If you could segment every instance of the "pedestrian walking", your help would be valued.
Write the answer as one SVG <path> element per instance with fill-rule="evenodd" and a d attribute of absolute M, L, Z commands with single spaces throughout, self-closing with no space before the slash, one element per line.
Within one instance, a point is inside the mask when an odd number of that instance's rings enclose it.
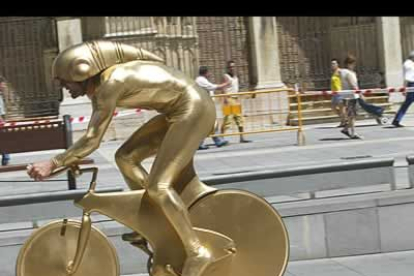
<path fill-rule="evenodd" d="M 240 133 L 244 133 L 244 122 L 243 117 L 241 113 L 241 104 L 240 99 L 236 96 L 231 96 L 223 98 L 223 121 L 220 132 L 224 134 L 227 129 L 231 127 L 231 122 L 233 119 L 237 126 Z M 231 84 L 223 88 L 225 94 L 232 93 L 239 93 L 239 81 L 236 73 L 235 66 L 235 62 L 231 60 L 227 62 L 226 71 L 223 77 L 225 83 L 228 82 Z M 240 143 L 248 143 L 252 141 L 244 138 L 243 134 L 240 134 Z"/>
<path fill-rule="evenodd" d="M 371 114 L 379 125 L 380 125 L 384 124 L 388 122 L 387 118 L 383 116 L 384 111 L 384 107 L 379 106 L 366 102 L 362 94 L 357 100 L 357 102 L 361 108 L 369 114 Z M 356 77 L 356 83 L 353 89 L 355 90 L 359 89 L 358 85 L 358 81 Z M 352 56 L 349 56 L 355 59 L 355 65 L 356 67 L 356 58 Z M 355 76 L 357 76 L 356 74 L 355 72 Z"/>
<path fill-rule="evenodd" d="M 414 87 L 414 51 L 411 51 L 407 59 L 404 63 L 403 66 L 404 86 L 409 87 Z M 409 107 L 412 103 L 414 100 L 414 92 L 404 92 L 405 97 L 405 101 L 403 103 L 400 107 L 393 120 L 392 125 L 396 127 L 404 127 L 404 126 L 400 124 L 400 123 Z"/>
<path fill-rule="evenodd" d="M 344 127 L 346 123 L 345 104 L 344 106 L 343 96 L 339 93 L 335 93 L 337 94 L 332 95 L 331 102 L 331 107 L 333 111 L 334 112 L 338 115 L 340 119 L 340 123 L 338 127 Z M 341 91 L 342 89 L 342 85 L 340 77 L 340 69 L 338 60 L 334 58 L 334 59 L 331 60 L 331 67 L 332 71 L 331 80 L 331 91 L 335 92 L 337 91 Z"/>
<path fill-rule="evenodd" d="M 199 71 L 199 75 L 196 79 L 195 82 L 196 80 L 197 85 L 204 89 L 210 96 L 214 96 L 214 91 L 225 88 L 225 87 L 229 85 L 230 83 L 229 81 L 221 83 L 222 84 L 214 84 L 209 81 L 211 74 L 208 67 L 206 66 L 200 66 Z M 221 137 L 212 137 L 212 138 L 214 142 L 217 147 L 221 147 L 226 145 L 230 142 Z M 199 147 L 199 150 L 203 150 L 208 149 L 208 148 L 209 147 L 204 145 L 204 141 L 203 140 Z M 217 121 L 215 123 L 214 130 L 214 134 L 218 134 L 219 127 Z"/>
<path fill-rule="evenodd" d="M 346 135 L 352 139 L 362 139 L 363 137 L 356 133 L 355 128 L 355 122 L 357 114 L 357 101 L 361 96 L 351 91 L 342 94 L 346 108 L 346 114 L 347 120 L 345 125 L 341 132 Z M 357 79 L 356 74 L 354 70 L 356 63 L 356 59 L 352 56 L 348 56 L 344 62 L 346 68 L 341 69 L 340 72 L 342 88 L 344 90 L 354 90 L 358 89 Z"/>

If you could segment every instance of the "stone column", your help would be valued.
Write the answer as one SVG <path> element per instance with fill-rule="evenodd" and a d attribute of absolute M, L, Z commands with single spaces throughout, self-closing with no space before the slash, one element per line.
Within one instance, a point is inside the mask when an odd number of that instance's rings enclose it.
<path fill-rule="evenodd" d="M 278 38 L 276 18 L 274 17 L 249 17 L 249 34 L 251 54 L 250 63 L 251 61 L 251 79 L 253 83 L 253 88 L 256 90 L 260 89 L 279 88 L 284 86 L 281 80 L 279 61 L 279 55 Z"/>
<path fill-rule="evenodd" d="M 57 31 L 59 51 L 60 52 L 73 45 L 75 45 L 83 42 L 82 36 L 81 21 L 79 18 L 57 17 Z M 79 97 L 76 99 L 72 99 L 70 95 L 66 89 L 63 89 L 63 100 L 60 106 L 60 115 L 65 115 L 67 114 L 73 117 L 90 116 L 92 111 L 90 100 L 86 97 Z M 76 131 L 82 130 L 86 128 L 85 124 L 78 124 L 73 126 L 73 130 Z M 76 133 L 74 139 L 77 140 Z"/>
<path fill-rule="evenodd" d="M 58 41 L 59 53 L 71 46 L 77 44 L 82 43 L 82 36 L 81 23 L 80 19 L 67 18 L 65 17 L 61 18 L 57 17 L 57 29 Z M 73 100 L 70 96 L 66 89 L 63 89 L 64 98 L 63 105 L 69 102 L 73 102 Z"/>
<path fill-rule="evenodd" d="M 279 57 L 279 51 L 277 25 L 276 17 L 249 17 L 249 30 L 248 28 L 250 43 L 250 74 L 253 90 L 270 89 L 277 89 L 286 86 L 281 80 Z M 264 108 L 269 110 L 270 113 L 274 112 L 279 114 L 277 117 L 273 116 L 270 117 L 270 123 L 277 123 L 284 125 L 287 120 L 289 108 L 288 92 L 278 92 L 273 94 L 268 100 L 266 105 L 262 105 L 263 103 L 259 102 L 262 106 L 255 104 L 250 106 L 254 109 L 250 112 L 256 112 L 255 110 Z M 246 107 L 245 111 L 249 110 L 248 105 L 244 104 Z"/>
<path fill-rule="evenodd" d="M 400 27 L 400 22 L 399 17 L 377 17 L 376 21 L 377 25 L 377 29 L 379 53 L 379 57 L 381 69 L 384 73 L 385 82 L 388 87 L 399 87 L 403 85 L 403 78 L 402 65 L 403 61 L 402 56 L 402 51 Z M 404 101 L 404 96 L 400 93 L 392 93 L 389 98 L 389 102 L 396 103 Z M 399 105 L 394 105 L 393 109 L 398 109 Z"/>
<path fill-rule="evenodd" d="M 58 38 L 59 52 L 60 52 L 73 45 L 77 44 L 82 43 L 81 19 L 75 18 L 69 18 L 63 17 L 61 18 L 57 17 L 57 26 Z"/>
<path fill-rule="evenodd" d="M 69 18 L 65 17 L 61 18 L 57 17 L 57 31 L 59 46 L 59 53 L 73 45 L 77 44 L 82 43 L 82 33 L 81 20 L 78 18 Z M 60 107 L 60 113 L 64 115 L 64 114 L 68 114 L 74 117 L 82 116 L 90 114 L 90 108 L 87 108 L 86 110 L 88 114 L 84 114 L 85 112 L 84 106 L 81 108 L 79 108 L 79 104 L 87 106 L 86 104 L 90 105 L 90 100 L 86 97 L 81 97 L 76 99 L 72 99 L 70 95 L 66 89 L 63 89 L 63 101 Z"/>
<path fill-rule="evenodd" d="M 384 72 L 385 82 L 388 87 L 399 87 L 403 85 L 403 81 L 402 64 L 403 64 L 400 29 L 400 22 L 399 17 L 377 17 L 377 31 L 378 37 L 379 57 L 381 69 Z"/>

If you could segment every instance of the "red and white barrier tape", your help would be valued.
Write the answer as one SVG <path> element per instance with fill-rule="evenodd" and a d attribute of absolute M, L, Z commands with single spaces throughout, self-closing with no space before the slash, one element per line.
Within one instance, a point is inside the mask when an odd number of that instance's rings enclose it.
<path fill-rule="evenodd" d="M 352 90 L 332 91 L 306 91 L 301 93 L 301 94 L 310 95 L 328 95 L 347 94 L 352 94 L 350 93 L 367 95 L 375 93 L 388 93 L 403 92 L 407 92 L 409 93 L 414 92 L 414 87 L 401 87 L 399 88 L 382 88 L 366 89 Z"/>
<path fill-rule="evenodd" d="M 0 129 L 1 127 L 14 126 L 31 125 L 43 124 L 48 123 L 60 122 L 62 120 L 58 119 L 52 119 L 50 120 L 46 120 L 30 121 L 26 121 L 18 122 L 20 121 L 8 122 L 3 122 L 5 121 L 0 122 Z"/>
<path fill-rule="evenodd" d="M 414 92 L 414 87 L 402 87 L 398 88 L 381 88 L 367 89 L 353 90 L 331 91 L 307 91 L 300 93 L 303 95 L 326 95 L 347 94 L 351 94 L 349 93 L 368 95 L 374 93 L 381 93 L 388 92 L 386 93 L 403 92 Z M 50 120 L 42 120 L 14 122 L 0 122 L 0 127 L 15 126 L 31 125 L 36 124 L 47 124 L 61 121 L 61 119 L 52 119 Z M 119 117 L 131 115 L 140 113 L 143 111 L 138 108 L 133 110 L 115 111 L 113 117 Z M 81 116 L 79 117 L 71 117 L 69 121 L 73 124 L 86 123 L 90 121 L 90 116 Z"/>
<path fill-rule="evenodd" d="M 60 122 L 63 120 L 61 119 L 51 119 L 49 120 L 42 120 L 26 121 L 4 122 L 0 122 L 0 128 L 2 127 L 15 126 L 36 125 L 41 124 L 51 124 L 55 123 Z M 120 117 L 132 115 L 141 113 L 143 111 L 142 110 L 138 108 L 139 109 L 120 111 L 115 111 L 113 115 L 113 117 Z M 71 117 L 69 121 L 73 124 L 86 123 L 90 121 L 90 116 L 82 116 L 78 117 Z"/>

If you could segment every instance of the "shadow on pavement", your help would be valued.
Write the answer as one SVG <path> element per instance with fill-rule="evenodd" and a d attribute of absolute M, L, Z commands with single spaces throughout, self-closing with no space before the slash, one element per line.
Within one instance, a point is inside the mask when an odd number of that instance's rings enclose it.
<path fill-rule="evenodd" d="M 323 138 L 318 140 L 321 141 L 337 141 L 348 140 L 352 140 L 352 139 L 345 137 L 341 138 L 337 137 L 339 138 L 334 137 L 336 138 Z"/>
<path fill-rule="evenodd" d="M 323 126 L 319 127 L 315 127 L 314 129 L 340 129 L 343 127 L 333 126 Z M 354 126 L 357 128 L 368 127 L 380 126 L 378 124 L 374 123 L 372 124 L 358 125 Z"/>
<path fill-rule="evenodd" d="M 397 129 L 397 127 L 393 126 L 385 126 L 382 128 L 387 129 Z M 409 126 L 405 126 L 401 128 L 407 127 Z M 399 129 L 401 129 L 400 127 Z"/>
<path fill-rule="evenodd" d="M 339 129 L 342 127 L 332 126 L 323 126 L 321 127 L 316 127 L 313 129 L 337 129 L 335 128 Z"/>
<path fill-rule="evenodd" d="M 358 128 L 369 127 L 380 126 L 382 125 L 379 125 L 376 123 L 372 124 L 366 125 L 357 125 L 354 127 Z"/>

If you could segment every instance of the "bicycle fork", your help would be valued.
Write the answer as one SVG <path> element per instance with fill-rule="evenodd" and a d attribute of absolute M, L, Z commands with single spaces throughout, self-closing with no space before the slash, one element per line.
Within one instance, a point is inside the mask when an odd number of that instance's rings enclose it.
<path fill-rule="evenodd" d="M 90 217 L 90 213 L 84 212 L 82 218 L 81 226 L 79 232 L 78 240 L 75 254 L 72 260 L 68 262 L 66 269 L 67 274 L 70 275 L 75 274 L 78 269 L 81 262 L 86 249 L 88 243 L 91 230 L 92 224 Z"/>
<path fill-rule="evenodd" d="M 83 211 L 82 220 L 78 238 L 77 245 L 75 253 L 73 260 L 69 261 L 67 265 L 66 270 L 67 274 L 70 275 L 74 274 L 78 270 L 86 249 L 89 239 L 92 226 L 92 223 L 89 212 Z M 94 191 L 96 187 L 96 182 L 98 170 L 97 168 L 89 168 L 80 170 L 78 167 L 75 167 L 75 175 L 79 175 L 85 172 L 92 172 L 93 174 L 89 187 L 88 193 Z"/>

